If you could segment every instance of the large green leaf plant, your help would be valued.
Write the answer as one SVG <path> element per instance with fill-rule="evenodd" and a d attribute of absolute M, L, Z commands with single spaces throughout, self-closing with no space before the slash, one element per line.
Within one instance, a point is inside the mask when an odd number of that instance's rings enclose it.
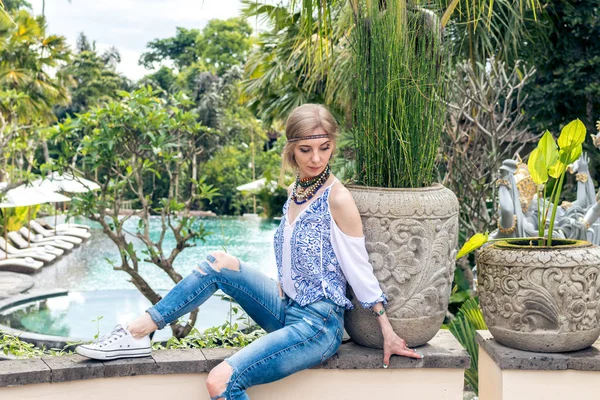
<path fill-rule="evenodd" d="M 538 186 L 538 237 L 520 239 L 531 239 L 531 245 L 552 247 L 554 223 L 564 180 L 568 165 L 574 162 L 581 156 L 583 143 L 585 139 L 586 131 L 585 126 L 578 118 L 568 124 L 563 128 L 557 141 L 555 141 L 551 133 L 547 130 L 538 143 L 538 145 L 529 156 L 528 163 L 528 168 L 533 180 Z M 489 239 L 488 232 L 473 235 L 465 244 L 457 255 L 457 259 L 474 251 L 488 242 L 498 241 L 507 239 Z M 555 179 L 549 198 L 549 203 L 544 199 L 550 182 L 550 178 Z M 548 221 L 548 215 L 551 209 L 552 211 Z M 548 222 L 548 228 L 546 236 L 546 226 Z"/>

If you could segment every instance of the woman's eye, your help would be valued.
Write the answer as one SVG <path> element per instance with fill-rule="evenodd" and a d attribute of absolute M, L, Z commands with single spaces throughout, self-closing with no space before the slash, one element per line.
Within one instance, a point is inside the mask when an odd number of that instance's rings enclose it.
<path fill-rule="evenodd" d="M 306 153 L 310 151 L 305 149 L 301 149 L 299 150 L 303 153 Z"/>
<path fill-rule="evenodd" d="M 321 151 L 326 151 L 330 149 L 330 147 L 325 147 L 327 148 L 321 148 Z"/>

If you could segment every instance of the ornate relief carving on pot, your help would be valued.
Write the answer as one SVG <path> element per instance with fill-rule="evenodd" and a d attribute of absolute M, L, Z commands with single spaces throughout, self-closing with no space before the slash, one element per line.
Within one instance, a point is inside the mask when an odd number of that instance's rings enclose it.
<path fill-rule="evenodd" d="M 582 242 L 576 246 L 551 250 L 519 247 L 515 248 L 500 248 L 494 245 L 486 247 L 477 255 L 478 275 L 478 288 L 482 310 L 489 329 L 497 341 L 507 346 L 525 350 L 547 352 L 575 351 L 590 346 L 600 335 L 600 294 L 598 290 L 600 282 L 600 247 Z"/>
<path fill-rule="evenodd" d="M 439 184 L 431 187 L 419 189 L 391 189 L 349 186 L 361 214 L 369 258 L 381 286 L 389 301 L 386 310 L 389 318 L 397 333 L 405 339 L 410 346 L 423 345 L 434 336 L 441 326 L 448 304 L 454 272 L 458 227 L 458 202 L 455 195 L 448 189 Z M 372 347 L 381 347 L 382 341 L 378 325 L 369 313 L 362 312 L 359 306 L 347 313 L 346 328 L 351 337 L 358 343 Z"/>

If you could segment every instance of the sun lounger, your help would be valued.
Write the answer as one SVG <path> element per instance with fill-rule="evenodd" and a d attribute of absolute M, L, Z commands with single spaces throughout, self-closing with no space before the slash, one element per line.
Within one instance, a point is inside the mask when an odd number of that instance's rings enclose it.
<path fill-rule="evenodd" d="M 28 257 L 27 257 L 25 258 L 16 258 L 0 259 L 0 271 L 5 271 L 30 274 L 35 273 L 45 265 L 41 262 Z"/>
<path fill-rule="evenodd" d="M 37 260 L 46 262 L 48 263 L 53 261 L 57 258 L 55 255 L 44 252 L 42 249 L 30 249 L 18 250 L 15 252 L 8 252 L 0 246 L 0 259 L 5 258 L 7 252 L 9 258 L 30 257 Z"/>
<path fill-rule="evenodd" d="M 7 243 L 4 238 L 0 237 L 0 249 L 4 250 L 10 254 L 16 254 L 20 251 L 30 250 L 38 251 L 40 250 L 47 253 L 54 255 L 58 257 L 64 255 L 64 250 L 54 247 L 49 244 L 35 244 L 32 246 L 22 249 L 15 247 L 9 242 Z"/>
<path fill-rule="evenodd" d="M 29 247 L 50 245 L 50 246 L 68 251 L 73 249 L 74 245 L 73 243 L 66 242 L 59 239 L 52 238 L 48 240 L 44 241 L 37 242 L 33 242 L 28 243 L 19 232 L 13 231 L 8 233 L 8 237 L 17 248 L 24 249 Z"/>
<path fill-rule="evenodd" d="M 51 237 L 59 235 L 63 235 L 74 236 L 83 239 L 87 239 L 92 236 L 90 233 L 82 229 L 74 228 L 75 229 L 51 231 L 46 229 L 36 221 L 30 221 L 30 226 L 36 233 L 40 234 L 45 237 Z"/>
<path fill-rule="evenodd" d="M 83 239 L 77 237 L 64 235 L 57 235 L 50 238 L 45 238 L 45 237 L 30 230 L 25 227 L 21 227 L 19 230 L 19 234 L 20 232 L 27 241 L 28 237 L 31 242 L 40 243 L 44 242 L 53 241 L 57 239 L 77 245 L 82 243 Z"/>
<path fill-rule="evenodd" d="M 36 219 L 37 222 L 45 228 L 51 230 L 57 229 L 58 230 L 66 230 L 75 228 L 78 229 L 83 229 L 87 231 L 91 229 L 88 225 L 79 224 L 75 223 L 67 223 L 57 224 L 55 228 L 49 223 L 46 221 L 42 219 Z"/>

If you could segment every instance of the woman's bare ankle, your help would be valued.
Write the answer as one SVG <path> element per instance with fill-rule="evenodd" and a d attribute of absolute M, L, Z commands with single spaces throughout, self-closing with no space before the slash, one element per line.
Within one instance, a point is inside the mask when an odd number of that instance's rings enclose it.
<path fill-rule="evenodd" d="M 158 327 L 152 319 L 148 313 L 144 313 L 144 314 L 137 318 L 128 325 L 127 329 L 135 339 L 140 339 L 150 334 L 158 329 Z"/>

